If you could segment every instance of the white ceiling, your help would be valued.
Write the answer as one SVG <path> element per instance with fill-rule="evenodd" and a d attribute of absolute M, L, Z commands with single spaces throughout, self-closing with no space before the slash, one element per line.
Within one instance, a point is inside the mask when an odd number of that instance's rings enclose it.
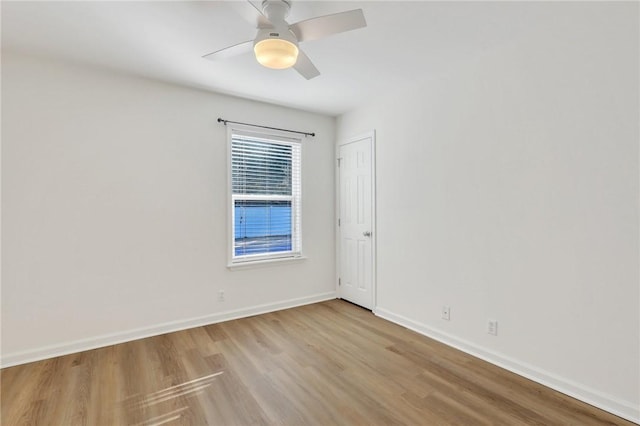
<path fill-rule="evenodd" d="M 256 30 L 238 12 L 234 2 L 213 1 L 97 2 L 80 1 L 62 2 L 18 2 L 2 1 L 2 48 L 103 66 L 155 79 L 336 116 L 355 107 L 376 95 L 459 66 L 486 50 L 511 42 L 532 28 L 532 4 L 497 2 L 424 2 L 376 1 L 363 2 L 331 1 L 294 1 L 288 21 L 291 23 L 321 15 L 359 8 L 363 9 L 369 27 L 300 45 L 323 74 L 309 82 L 292 70 L 272 70 L 261 67 L 250 54 L 218 62 L 201 59 L 202 55 L 253 38 Z"/>

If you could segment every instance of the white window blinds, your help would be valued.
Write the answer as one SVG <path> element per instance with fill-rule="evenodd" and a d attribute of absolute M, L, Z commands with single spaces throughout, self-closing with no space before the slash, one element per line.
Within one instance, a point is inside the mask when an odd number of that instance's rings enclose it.
<path fill-rule="evenodd" d="M 301 147 L 299 142 L 290 142 L 270 138 L 266 135 L 254 136 L 233 132 L 231 140 L 231 203 L 233 236 L 232 261 L 236 262 L 278 257 L 299 257 L 301 250 Z"/>

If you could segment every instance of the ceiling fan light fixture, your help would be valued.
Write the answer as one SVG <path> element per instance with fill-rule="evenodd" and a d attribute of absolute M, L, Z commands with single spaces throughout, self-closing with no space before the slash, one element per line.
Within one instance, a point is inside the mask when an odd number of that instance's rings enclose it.
<path fill-rule="evenodd" d="M 274 69 L 284 69 L 292 67 L 296 63 L 299 51 L 297 45 L 289 41 L 279 38 L 268 38 L 257 42 L 254 46 L 254 51 L 256 59 L 263 66 Z"/>
<path fill-rule="evenodd" d="M 257 23 L 258 31 L 254 39 L 233 45 L 205 55 L 204 58 L 213 60 L 222 59 L 243 54 L 253 48 L 257 62 L 265 67 L 273 69 L 285 69 L 293 67 L 301 76 L 308 80 L 312 79 L 320 75 L 319 71 L 304 51 L 298 49 L 298 43 L 320 39 L 336 34 L 368 26 L 361 8 L 308 19 L 290 25 L 287 20 L 291 6 L 291 0 L 262 0 L 262 13 L 256 4 L 256 0 L 243 1 L 237 0 L 233 5 L 242 5 L 243 12 L 248 12 L 250 22 Z"/>

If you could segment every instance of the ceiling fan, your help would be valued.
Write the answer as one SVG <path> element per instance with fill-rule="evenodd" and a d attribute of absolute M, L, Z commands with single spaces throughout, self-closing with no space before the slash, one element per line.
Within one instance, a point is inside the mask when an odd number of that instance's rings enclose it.
<path fill-rule="evenodd" d="M 299 73 L 308 80 L 321 74 L 306 54 L 298 47 L 298 43 L 324 38 L 339 33 L 365 27 L 367 26 L 362 9 L 357 9 L 304 20 L 290 25 L 286 22 L 291 6 L 291 0 L 263 0 L 261 5 L 262 10 L 249 1 L 231 3 L 236 9 L 256 23 L 258 31 L 255 39 L 246 41 L 208 54 L 202 57 L 213 60 L 223 59 L 243 54 L 253 50 L 257 61 L 265 67 L 276 69 L 284 69 L 292 67 Z"/>

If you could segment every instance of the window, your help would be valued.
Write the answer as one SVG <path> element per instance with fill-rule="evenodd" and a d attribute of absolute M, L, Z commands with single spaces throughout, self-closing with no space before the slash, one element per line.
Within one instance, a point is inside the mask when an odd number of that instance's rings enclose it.
<path fill-rule="evenodd" d="M 231 264 L 237 263 L 282 258 L 301 257 L 301 140 L 234 129 L 230 129 L 231 217 L 232 242 L 231 247 Z"/>

